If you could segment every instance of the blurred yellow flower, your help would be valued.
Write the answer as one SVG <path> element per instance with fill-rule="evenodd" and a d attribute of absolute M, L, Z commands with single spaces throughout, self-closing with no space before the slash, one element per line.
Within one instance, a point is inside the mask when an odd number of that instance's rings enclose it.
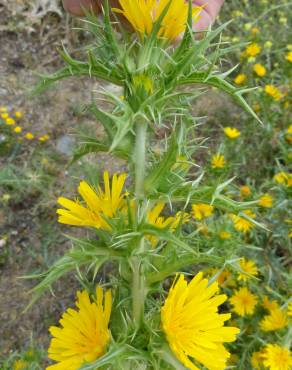
<path fill-rule="evenodd" d="M 262 65 L 258 63 L 253 66 L 253 71 L 258 75 L 256 76 L 263 77 L 266 75 L 266 68 Z"/>
<path fill-rule="evenodd" d="M 14 114 L 15 117 L 18 118 L 22 118 L 23 117 L 23 113 L 19 111 L 16 111 Z"/>
<path fill-rule="evenodd" d="M 86 203 L 86 208 L 78 201 L 74 201 L 61 197 L 58 199 L 58 203 L 66 209 L 58 209 L 57 213 L 59 217 L 58 221 L 61 223 L 76 226 L 85 226 L 94 227 L 98 229 L 111 230 L 111 227 L 105 218 L 113 218 L 116 214 L 124 205 L 124 201 L 125 193 L 122 192 L 125 180 L 127 175 L 125 174 L 118 175 L 114 174 L 110 185 L 109 175 L 106 170 L 103 175 L 104 179 L 104 191 L 99 187 L 97 191 L 96 191 L 84 181 L 81 181 L 78 190 L 79 193 Z"/>
<path fill-rule="evenodd" d="M 280 347 L 279 345 L 275 344 L 268 344 L 265 348 L 265 349 L 262 356 L 264 366 L 270 370 L 291 370 L 292 364 L 292 358 L 291 353 L 288 348 L 284 347 Z"/>
<path fill-rule="evenodd" d="M 235 229 L 241 232 L 246 233 L 256 226 L 249 220 L 243 217 L 236 215 L 231 215 L 231 217 L 233 221 Z M 249 210 L 247 210 L 242 212 L 242 213 L 246 215 L 250 218 L 254 218 L 257 216 Z"/>
<path fill-rule="evenodd" d="M 258 205 L 262 207 L 269 208 L 271 208 L 273 205 L 273 197 L 269 194 L 266 194 L 262 195 L 259 199 Z"/>
<path fill-rule="evenodd" d="M 230 355 L 224 346 L 224 342 L 233 342 L 240 329 L 233 327 L 224 327 L 224 322 L 230 319 L 231 314 L 219 314 L 218 307 L 227 299 L 226 295 L 216 295 L 219 290 L 218 283 L 215 282 L 208 285 L 208 280 L 203 278 L 202 272 L 199 272 L 188 284 L 183 274 L 177 276 L 171 288 L 164 304 L 161 310 L 161 322 L 164 333 L 171 349 L 180 362 L 187 368 L 191 370 L 197 370 L 198 368 L 192 360 L 192 359 L 201 364 L 207 369 L 215 369 L 222 370 L 226 368 L 226 363 Z"/>
<path fill-rule="evenodd" d="M 16 360 L 13 364 L 13 370 L 23 370 L 27 369 L 28 364 L 27 361 L 20 359 Z"/>
<path fill-rule="evenodd" d="M 9 117 L 9 115 L 5 110 L 4 113 L 1 114 L 1 118 L 4 119 L 10 118 Z"/>
<path fill-rule="evenodd" d="M 104 294 L 101 287 L 97 285 L 95 298 L 92 303 L 89 296 L 88 291 L 78 292 L 76 304 L 77 310 L 70 308 L 64 313 L 60 321 L 61 327 L 52 326 L 49 330 L 53 337 L 48 350 L 48 357 L 58 363 L 47 367 L 46 370 L 58 370 L 62 369 L 71 370 L 78 370 L 83 365 L 94 361 L 104 354 L 107 345 L 110 339 L 110 333 L 108 326 L 111 313 L 112 301 L 112 296 L 109 290 Z"/>
<path fill-rule="evenodd" d="M 214 211 L 214 207 L 212 205 L 201 203 L 197 203 L 199 204 L 192 204 L 192 214 L 193 218 L 197 220 L 201 220 L 205 218 L 210 217 L 213 213 Z"/>
<path fill-rule="evenodd" d="M 256 43 L 251 43 L 253 44 L 248 45 L 245 50 L 245 55 L 250 57 L 254 57 L 258 55 L 261 51 L 261 47 Z"/>
<path fill-rule="evenodd" d="M 9 117 L 5 119 L 6 124 L 9 125 L 14 125 L 16 123 L 14 119 L 10 117 Z"/>
<path fill-rule="evenodd" d="M 270 314 L 265 316 L 264 317 L 262 321 L 260 322 L 260 326 L 263 331 L 272 331 L 284 328 L 288 325 L 288 318 L 286 312 L 285 312 L 279 308 L 275 308 L 275 309 L 270 310 Z"/>
<path fill-rule="evenodd" d="M 219 154 L 217 154 L 213 156 L 211 161 L 211 165 L 213 169 L 221 169 L 225 167 L 225 163 L 226 164 L 224 155 L 217 153 Z"/>
<path fill-rule="evenodd" d="M 275 101 L 278 101 L 282 99 L 283 98 L 283 94 L 281 92 L 276 86 L 270 85 L 266 85 L 265 87 L 265 91 L 267 95 L 271 96 Z"/>
<path fill-rule="evenodd" d="M 292 174 L 282 171 L 274 175 L 273 179 L 278 183 L 284 185 L 288 187 L 292 186 Z"/>
<path fill-rule="evenodd" d="M 247 78 L 246 74 L 240 73 L 242 74 L 238 74 L 234 79 L 234 83 L 238 85 L 239 85 L 243 84 L 246 80 Z"/>
<path fill-rule="evenodd" d="M 271 311 L 276 310 L 274 309 L 279 309 L 280 307 L 277 301 L 275 300 L 270 300 L 268 296 L 265 295 L 262 299 L 262 305 L 266 310 Z"/>
<path fill-rule="evenodd" d="M 42 142 L 45 142 L 50 139 L 50 136 L 47 134 L 44 135 L 40 137 L 39 138 L 38 140 Z"/>
<path fill-rule="evenodd" d="M 220 231 L 218 235 L 219 235 L 219 238 L 223 240 L 230 239 L 232 235 L 232 234 L 226 231 Z"/>
<path fill-rule="evenodd" d="M 236 128 L 226 127 L 225 129 L 224 127 L 224 132 L 227 137 L 231 139 L 235 139 L 241 135 L 240 131 Z"/>
<path fill-rule="evenodd" d="M 247 260 L 244 258 L 242 258 L 239 263 L 239 265 L 242 271 L 238 273 L 238 278 L 236 278 L 240 281 L 247 281 L 252 276 L 257 276 L 258 274 L 258 269 L 254 261 L 252 260 Z"/>
<path fill-rule="evenodd" d="M 251 194 L 251 191 L 249 187 L 250 186 L 244 185 L 240 187 L 240 195 L 242 198 L 247 197 Z"/>
<path fill-rule="evenodd" d="M 292 300 L 288 305 L 287 313 L 289 317 L 292 317 Z"/>
<path fill-rule="evenodd" d="M 291 124 L 286 131 L 285 136 L 286 139 L 291 145 L 292 141 L 292 124 Z"/>
<path fill-rule="evenodd" d="M 30 140 L 34 139 L 34 135 L 30 132 L 29 132 L 25 134 L 25 138 L 28 140 Z"/>
<path fill-rule="evenodd" d="M 230 298 L 230 303 L 232 304 L 234 312 L 241 316 L 250 315 L 254 314 L 255 307 L 257 303 L 257 297 L 253 294 L 245 287 L 241 287 L 239 290 L 235 291 L 234 295 Z"/>
<path fill-rule="evenodd" d="M 21 133 L 22 131 L 22 130 L 21 126 L 16 126 L 13 131 L 16 133 Z"/>
<path fill-rule="evenodd" d="M 251 33 L 255 35 L 259 33 L 259 29 L 255 27 L 254 26 L 251 30 Z"/>
<path fill-rule="evenodd" d="M 131 0 L 130 2 L 127 0 L 118 0 L 122 9 L 112 8 L 115 12 L 120 13 L 125 17 L 136 31 L 141 35 L 149 34 L 152 32 L 154 24 L 159 18 L 164 10 L 169 5 L 167 12 L 162 21 L 160 27 L 158 34 L 158 37 L 164 38 L 170 40 L 170 41 L 175 39 L 185 31 L 188 15 L 188 3 L 183 0 L 174 0 L 170 2 L 167 0 Z M 193 18 L 194 22 L 198 20 L 200 11 L 202 10 L 202 7 L 196 7 L 193 7 Z"/>
<path fill-rule="evenodd" d="M 291 63 L 292 63 L 292 51 L 289 51 L 286 56 L 285 59 Z"/>
<path fill-rule="evenodd" d="M 262 358 L 263 350 L 259 350 L 261 351 L 254 352 L 252 353 L 251 360 L 251 364 L 253 369 L 256 370 L 261 370 L 262 368 L 263 360 Z"/>
<path fill-rule="evenodd" d="M 0 113 L 6 113 L 7 112 L 7 108 L 3 106 L 0 107 Z M 1 115 L 2 116 L 2 115 Z M 2 117 L 3 118 L 3 117 Z"/>

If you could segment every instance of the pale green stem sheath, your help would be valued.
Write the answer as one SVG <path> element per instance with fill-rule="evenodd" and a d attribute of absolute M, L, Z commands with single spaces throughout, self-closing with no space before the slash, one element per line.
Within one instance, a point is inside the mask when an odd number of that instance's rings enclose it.
<path fill-rule="evenodd" d="M 187 370 L 187 368 L 182 365 L 181 362 L 178 361 L 170 349 L 167 345 L 164 345 L 161 349 L 157 351 L 157 353 L 159 356 L 161 358 L 170 365 L 172 365 L 174 369 L 179 370 Z"/>
<path fill-rule="evenodd" d="M 133 160 L 135 164 L 135 185 L 136 207 L 136 212 L 138 214 L 139 204 L 143 203 L 145 197 L 144 192 L 145 165 L 146 157 L 146 148 L 147 126 L 147 122 L 136 123 L 136 139 Z M 144 314 L 144 303 L 146 294 L 145 279 L 145 274 L 143 268 L 143 264 L 139 256 L 136 255 L 131 258 L 132 278 L 132 307 L 133 321 L 138 331 Z M 139 242 L 136 250 L 138 254 L 144 251 L 144 236 Z"/>

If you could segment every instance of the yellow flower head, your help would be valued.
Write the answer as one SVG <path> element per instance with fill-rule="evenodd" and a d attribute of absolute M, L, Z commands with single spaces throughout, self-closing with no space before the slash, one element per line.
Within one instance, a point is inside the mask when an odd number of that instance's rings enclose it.
<path fill-rule="evenodd" d="M 234 83 L 237 85 L 240 85 L 244 83 L 246 81 L 247 77 L 245 74 L 241 73 L 242 74 L 238 74 L 234 79 Z"/>
<path fill-rule="evenodd" d="M 34 139 L 34 135 L 30 132 L 26 133 L 25 137 L 27 140 L 31 140 Z"/>
<path fill-rule="evenodd" d="M 251 362 L 252 368 L 256 370 L 260 370 L 262 369 L 262 365 L 263 359 L 262 360 L 263 350 L 259 350 L 261 351 L 253 352 L 251 358 Z"/>
<path fill-rule="evenodd" d="M 261 47 L 256 43 L 253 43 L 247 46 L 245 51 L 245 55 L 249 57 L 254 57 L 258 55 L 261 51 Z"/>
<path fill-rule="evenodd" d="M 283 98 L 283 94 L 281 92 L 276 86 L 270 85 L 266 85 L 265 87 L 265 91 L 267 95 L 271 96 L 275 101 L 278 101 L 282 99 Z"/>
<path fill-rule="evenodd" d="M 240 196 L 243 198 L 249 196 L 251 193 L 251 191 L 249 187 L 250 186 L 244 185 L 240 187 Z"/>
<path fill-rule="evenodd" d="M 263 331 L 272 331 L 284 328 L 288 325 L 288 318 L 286 312 L 285 312 L 279 308 L 276 308 L 271 310 L 269 315 L 266 315 L 260 323 L 260 326 Z"/>
<path fill-rule="evenodd" d="M 238 291 L 236 291 L 234 295 L 230 298 L 230 302 L 233 306 L 233 310 L 240 316 L 251 315 L 254 313 L 255 307 L 257 303 L 257 297 L 253 294 L 245 287 L 241 287 Z"/>
<path fill-rule="evenodd" d="M 2 106 L 0 106 L 0 113 L 6 113 L 8 109 L 6 107 Z M 1 115 L 2 117 L 2 114 Z"/>
<path fill-rule="evenodd" d="M 231 215 L 231 217 L 233 221 L 235 229 L 241 232 L 246 233 L 252 229 L 255 225 L 249 220 L 243 217 L 236 215 Z M 241 212 L 246 215 L 250 218 L 255 218 L 255 214 L 253 214 L 250 210 L 246 210 L 246 211 Z"/>
<path fill-rule="evenodd" d="M 218 153 L 212 157 L 211 165 L 213 169 L 221 169 L 225 167 L 225 163 L 226 164 L 224 155 Z"/>
<path fill-rule="evenodd" d="M 13 370 L 23 370 L 27 369 L 28 364 L 25 360 L 19 359 L 20 360 L 16 360 L 13 365 Z"/>
<path fill-rule="evenodd" d="M 224 127 L 224 132 L 227 137 L 231 139 L 235 139 L 241 135 L 240 131 L 236 128 L 226 127 L 225 129 Z"/>
<path fill-rule="evenodd" d="M 6 124 L 9 125 L 14 125 L 16 123 L 14 119 L 10 117 L 9 117 L 5 119 Z"/>
<path fill-rule="evenodd" d="M 270 370 L 290 370 L 292 366 L 292 358 L 291 353 L 288 348 L 282 347 L 276 344 L 268 344 L 265 348 L 263 355 L 262 354 L 263 362 L 264 366 Z"/>
<path fill-rule="evenodd" d="M 40 143 L 41 142 L 45 142 L 50 139 L 50 136 L 47 134 L 44 135 L 40 137 L 39 138 Z"/>
<path fill-rule="evenodd" d="M 15 117 L 18 118 L 22 118 L 23 117 L 23 113 L 19 111 L 16 111 L 14 114 Z"/>
<path fill-rule="evenodd" d="M 208 286 L 208 280 L 203 278 L 202 272 L 200 272 L 188 283 L 185 279 L 184 275 L 177 276 L 170 290 L 164 305 L 161 310 L 161 317 L 162 327 L 170 347 L 176 356 L 183 364 L 187 368 L 191 370 L 196 370 L 199 368 L 192 362 L 191 358 L 200 363 L 207 369 L 215 369 L 222 370 L 226 368 L 226 363 L 230 355 L 224 346 L 224 342 L 233 342 L 240 329 L 233 327 L 224 327 L 224 322 L 230 319 L 231 314 L 218 314 L 218 307 L 227 299 L 226 295 L 215 295 L 219 290 L 217 281 Z"/>
<path fill-rule="evenodd" d="M 268 194 L 263 194 L 265 195 L 262 195 L 259 199 L 258 205 L 262 207 L 269 208 L 271 208 L 273 205 L 273 198 L 272 196 Z"/>
<path fill-rule="evenodd" d="M 193 218 L 197 220 L 201 220 L 208 217 L 212 216 L 214 209 L 215 208 L 211 205 L 202 203 L 197 203 L 199 204 L 193 204 L 192 207 L 192 214 Z"/>
<path fill-rule="evenodd" d="M 239 264 L 242 271 L 243 272 L 239 272 L 238 276 L 238 280 L 241 281 L 246 281 L 252 276 L 256 276 L 258 275 L 258 271 L 257 266 L 256 266 L 254 261 L 250 260 L 246 260 L 244 257 L 243 259 L 241 259 Z"/>
<path fill-rule="evenodd" d="M 258 63 L 253 66 L 253 70 L 256 74 L 256 75 L 260 77 L 264 77 L 266 74 L 266 68 L 262 65 Z"/>
<path fill-rule="evenodd" d="M 1 118 L 7 120 L 5 119 L 9 118 L 9 113 L 8 115 L 7 111 L 3 111 L 3 113 L 1 113 Z"/>
<path fill-rule="evenodd" d="M 285 59 L 291 63 L 292 63 L 292 51 L 289 51 L 286 56 Z"/>
<path fill-rule="evenodd" d="M 218 233 L 220 239 L 225 240 L 230 239 L 232 235 L 232 234 L 228 232 L 223 230 L 224 231 L 220 231 L 219 234 Z"/>
<path fill-rule="evenodd" d="M 280 309 L 280 307 L 277 301 L 275 300 L 270 300 L 268 296 L 265 295 L 262 300 L 262 305 L 266 310 L 271 312 L 272 311 L 278 309 Z"/>
<path fill-rule="evenodd" d="M 167 6 L 169 5 L 167 12 L 162 21 L 160 27 L 158 34 L 159 37 L 172 41 L 185 31 L 188 15 L 188 3 L 183 0 L 161 0 L 119 0 L 122 9 L 113 8 L 114 11 L 122 14 L 127 19 L 134 29 L 142 36 L 146 34 L 148 35 L 152 32 L 154 24 L 159 18 Z M 202 8 L 200 7 L 193 7 L 193 18 L 195 22 L 199 18 L 199 14 Z"/>
<path fill-rule="evenodd" d="M 16 126 L 13 131 L 16 133 L 21 133 L 22 131 L 22 130 L 21 126 Z"/>
<path fill-rule="evenodd" d="M 84 181 L 80 183 L 78 190 L 79 193 L 86 203 L 86 208 L 77 201 L 73 201 L 62 197 L 58 198 L 58 203 L 66 209 L 58 209 L 56 213 L 60 216 L 58 220 L 60 223 L 77 226 L 87 226 L 109 230 L 111 229 L 110 225 L 106 222 L 105 217 L 112 218 L 123 207 L 125 194 L 122 194 L 122 191 L 126 177 L 126 173 L 120 175 L 114 174 L 112 178 L 111 187 L 108 172 L 104 172 L 104 191 L 99 187 L 97 192 Z"/>
<path fill-rule="evenodd" d="M 46 370 L 78 370 L 83 364 L 92 362 L 104 354 L 107 345 L 110 339 L 110 333 L 108 326 L 111 312 L 112 300 L 111 291 L 106 291 L 105 296 L 101 287 L 97 285 L 96 292 L 96 298 L 92 303 L 87 291 L 78 292 L 76 304 L 77 310 L 69 308 L 62 316 L 60 321 L 61 327 L 51 326 L 50 331 L 53 337 L 48 350 L 48 357 L 58 363 L 47 367 Z"/>
<path fill-rule="evenodd" d="M 292 300 L 288 305 L 287 313 L 289 317 L 292 317 Z"/>
<path fill-rule="evenodd" d="M 285 172 L 281 171 L 283 172 L 280 172 L 274 175 L 273 179 L 278 183 L 281 184 L 285 184 L 288 180 L 289 174 Z"/>

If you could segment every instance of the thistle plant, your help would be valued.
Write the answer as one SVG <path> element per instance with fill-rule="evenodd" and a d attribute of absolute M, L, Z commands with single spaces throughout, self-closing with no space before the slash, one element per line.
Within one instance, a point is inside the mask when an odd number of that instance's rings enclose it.
<path fill-rule="evenodd" d="M 199 38 L 191 31 L 200 14 L 200 8 L 195 8 L 181 0 L 120 1 L 120 9 L 111 9 L 105 1 L 102 16 L 98 18 L 89 13 L 84 21 L 86 29 L 93 35 L 93 44 L 85 48 L 86 58 L 82 61 L 72 58 L 65 49 L 61 53 L 66 66 L 53 75 L 43 77 L 37 91 L 70 76 L 86 76 L 120 86 L 123 91 L 122 96 L 116 96 L 105 88 L 101 93 L 108 108 L 102 109 L 98 101 L 93 101 L 89 109 L 104 128 L 104 138 L 84 137 L 72 160 L 76 160 L 89 153 L 107 152 L 127 162 L 127 173 L 109 175 L 106 170 L 97 188 L 81 180 L 78 190 L 81 199 L 73 201 L 63 196 L 57 200 L 61 207 L 57 210 L 60 223 L 92 229 L 91 238 L 71 238 L 73 247 L 45 273 L 38 276 L 43 279 L 34 289 L 34 301 L 62 275 L 77 270 L 87 289 L 77 293 L 76 309 L 69 309 L 63 314 L 59 327 L 50 327 L 52 338 L 48 357 L 57 362 L 46 369 L 182 369 L 225 369 L 230 356 L 227 343 L 234 342 L 240 330 L 227 323 L 231 315 L 221 306 L 227 299 L 226 295 L 218 293 L 218 283 L 215 276 L 209 280 L 203 276 L 203 269 L 216 267 L 222 271 L 227 264 L 231 265 L 236 255 L 236 247 L 219 249 L 211 248 L 202 241 L 194 220 L 204 218 L 214 212 L 231 214 L 249 225 L 259 224 L 251 216 L 251 209 L 256 202 L 236 202 L 223 193 L 233 180 L 219 177 L 217 183 L 208 183 L 202 171 L 193 165 L 199 142 L 195 135 L 197 122 L 191 111 L 192 103 L 205 91 L 204 87 L 214 87 L 227 94 L 251 115 L 257 118 L 242 96 L 249 90 L 233 86 L 226 79 L 233 69 L 224 73 L 219 70 L 220 60 L 234 48 L 220 43 L 220 34 L 228 24 L 203 33 Z M 100 270 L 107 262 L 112 265 L 106 281 L 96 284 Z M 158 129 L 165 132 L 159 150 L 154 150 L 155 135 Z M 120 21 L 119 13 L 125 17 L 134 31 L 129 32 Z"/>

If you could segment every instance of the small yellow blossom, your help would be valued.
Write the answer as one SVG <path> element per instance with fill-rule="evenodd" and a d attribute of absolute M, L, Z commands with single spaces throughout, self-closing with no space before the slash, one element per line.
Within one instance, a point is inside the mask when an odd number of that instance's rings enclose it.
<path fill-rule="evenodd" d="M 201 364 L 207 369 L 225 369 L 227 361 L 230 356 L 229 352 L 224 347 L 224 342 L 233 342 L 239 332 L 238 328 L 224 326 L 224 322 L 230 318 L 231 314 L 219 313 L 218 307 L 227 299 L 226 295 L 217 295 L 219 288 L 217 281 L 208 285 L 208 280 L 203 278 L 202 272 L 200 272 L 188 283 L 182 274 L 177 276 L 170 290 L 167 298 L 161 310 L 161 318 L 162 328 L 171 349 L 177 358 L 187 369 L 194 370 L 198 369 L 192 359 Z"/>
<path fill-rule="evenodd" d="M 234 295 L 230 298 L 230 303 L 232 304 L 234 312 L 241 316 L 251 315 L 254 313 L 255 307 L 257 303 L 257 297 L 253 294 L 245 287 L 241 287 L 240 289 L 236 291 Z"/>
<path fill-rule="evenodd" d="M 192 207 L 192 216 L 197 220 L 201 220 L 205 218 L 209 217 L 213 214 L 214 208 L 212 205 L 201 203 L 197 204 L 193 204 Z"/>
<path fill-rule="evenodd" d="M 7 112 L 7 108 L 3 106 L 1 106 L 0 109 L 0 113 L 6 113 Z"/>
<path fill-rule="evenodd" d="M 269 194 L 266 194 L 262 195 L 259 199 L 258 205 L 262 207 L 269 208 L 271 208 L 273 205 L 273 197 Z"/>
<path fill-rule="evenodd" d="M 245 54 L 246 56 L 253 57 L 257 56 L 261 51 L 261 47 L 256 43 L 253 43 L 251 44 L 246 47 Z"/>
<path fill-rule="evenodd" d="M 44 135 L 40 137 L 39 136 L 39 141 L 43 142 L 47 142 L 45 141 L 49 140 L 49 138 L 50 138 L 48 134 L 46 134 Z"/>
<path fill-rule="evenodd" d="M 9 125 L 14 125 L 16 123 L 14 119 L 10 117 L 9 117 L 5 119 L 6 124 Z"/>
<path fill-rule="evenodd" d="M 13 370 L 23 370 L 27 369 L 28 364 L 25 360 L 19 359 L 20 360 L 16 360 L 13 365 Z"/>
<path fill-rule="evenodd" d="M 282 347 L 276 344 L 268 344 L 265 348 L 265 349 L 262 356 L 263 360 L 264 367 L 270 370 L 291 370 L 292 364 L 292 358 L 291 353 L 288 348 Z"/>
<path fill-rule="evenodd" d="M 211 161 L 211 165 L 213 169 L 221 169 L 225 167 L 225 163 L 226 164 L 224 155 L 217 153 L 219 154 L 217 154 L 213 156 Z"/>
<path fill-rule="evenodd" d="M 271 96 L 275 101 L 278 101 L 282 99 L 283 98 L 283 94 L 281 92 L 276 86 L 270 85 L 266 85 L 265 87 L 265 91 L 267 95 Z"/>
<path fill-rule="evenodd" d="M 236 215 L 231 215 L 231 217 L 233 221 L 235 229 L 241 232 L 246 233 L 252 229 L 255 225 L 249 220 L 243 217 Z M 241 212 L 246 215 L 250 218 L 255 218 L 255 214 L 253 214 L 250 210 L 246 210 L 246 211 Z"/>
<path fill-rule="evenodd" d="M 253 369 L 256 370 L 261 370 L 262 368 L 262 361 L 263 350 L 259 350 L 261 351 L 254 352 L 252 353 L 251 360 L 251 364 Z"/>
<path fill-rule="evenodd" d="M 223 240 L 230 239 L 232 235 L 232 234 L 226 231 L 220 231 L 218 235 L 219 235 L 219 238 Z"/>
<path fill-rule="evenodd" d="M 291 124 L 286 131 L 285 136 L 286 139 L 291 145 L 292 141 L 292 124 Z"/>
<path fill-rule="evenodd" d="M 240 196 L 243 198 L 248 197 L 251 193 L 251 191 L 249 187 L 250 186 L 244 185 L 240 187 Z"/>
<path fill-rule="evenodd" d="M 263 331 L 272 331 L 284 328 L 288 325 L 288 318 L 286 312 L 285 312 L 279 308 L 277 308 L 271 310 L 269 315 L 266 315 L 260 323 L 260 326 Z"/>
<path fill-rule="evenodd" d="M 224 127 L 224 132 L 227 137 L 231 139 L 235 139 L 241 135 L 240 131 L 236 128 L 226 127 L 225 129 Z"/>
<path fill-rule="evenodd" d="M 27 134 L 26 132 L 25 138 L 29 140 L 30 140 L 34 139 L 34 135 L 30 132 L 28 132 Z"/>
<path fill-rule="evenodd" d="M 5 112 L 1 114 L 1 118 L 7 120 L 5 119 L 9 118 L 9 114 L 6 112 Z"/>
<path fill-rule="evenodd" d="M 22 118 L 23 117 L 23 113 L 19 111 L 16 111 L 14 114 L 15 117 L 18 118 Z"/>
<path fill-rule="evenodd" d="M 239 85 L 243 84 L 246 80 L 247 78 L 246 74 L 240 73 L 242 74 L 238 74 L 234 79 L 234 83 L 238 85 Z"/>
<path fill-rule="evenodd" d="M 292 317 L 292 300 L 288 305 L 287 312 L 288 316 L 291 317 Z"/>
<path fill-rule="evenodd" d="M 21 126 L 16 126 L 13 131 L 16 133 L 21 133 L 22 131 L 22 130 Z"/>
<path fill-rule="evenodd" d="M 282 171 L 274 175 L 273 179 L 278 183 L 282 185 L 284 185 L 288 187 L 292 186 L 292 174 Z"/>
<path fill-rule="evenodd" d="M 271 312 L 272 311 L 281 308 L 276 300 L 270 300 L 268 296 L 265 295 L 262 300 L 262 306 L 267 310 Z"/>
<path fill-rule="evenodd" d="M 259 33 L 259 29 L 255 27 L 254 26 L 251 30 L 251 33 L 255 35 Z"/>
<path fill-rule="evenodd" d="M 250 260 L 246 260 L 245 258 L 242 258 L 239 263 L 242 272 L 239 272 L 238 276 L 238 280 L 241 281 L 246 281 L 252 276 L 257 276 L 258 274 L 258 270 L 256 265 L 254 261 Z"/>
<path fill-rule="evenodd" d="M 258 63 L 253 66 L 253 70 L 256 74 L 256 75 L 260 77 L 264 77 L 266 74 L 266 68 L 262 65 Z"/>
<path fill-rule="evenodd" d="M 289 51 L 286 56 L 285 59 L 291 63 L 292 63 L 292 51 Z"/>

